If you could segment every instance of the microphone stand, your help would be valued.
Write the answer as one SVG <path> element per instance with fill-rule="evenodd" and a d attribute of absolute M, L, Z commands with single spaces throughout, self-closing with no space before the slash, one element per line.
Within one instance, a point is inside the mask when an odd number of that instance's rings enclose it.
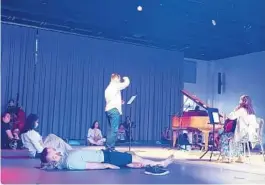
<path fill-rule="evenodd" d="M 129 126 L 129 153 L 131 151 L 132 139 L 132 128 L 131 115 L 131 107 L 130 109 L 130 117 L 128 118 Z"/>
<path fill-rule="evenodd" d="M 129 138 L 130 136 L 129 141 L 129 153 L 131 150 L 132 140 L 131 142 L 132 138 L 132 124 L 131 120 L 132 112 L 132 105 L 131 105 L 135 99 L 136 98 L 136 94 L 134 97 L 133 95 L 127 103 L 129 106 L 130 104 L 130 115 L 128 119 L 129 125 L 129 130 L 130 128 L 129 133 Z"/>

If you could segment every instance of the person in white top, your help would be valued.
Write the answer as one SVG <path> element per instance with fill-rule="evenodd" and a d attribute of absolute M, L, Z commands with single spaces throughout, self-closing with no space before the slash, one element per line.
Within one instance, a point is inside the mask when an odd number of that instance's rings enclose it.
<path fill-rule="evenodd" d="M 115 144 L 117 137 L 118 128 L 120 123 L 120 117 L 122 113 L 122 106 L 123 102 L 121 96 L 121 90 L 122 90 L 129 86 L 130 82 L 129 78 L 127 77 L 123 77 L 124 82 L 121 82 L 121 78 L 119 74 L 112 74 L 110 83 L 106 89 L 105 90 L 105 95 L 106 105 L 105 109 L 106 115 L 107 116 L 110 128 L 107 136 L 106 147 L 107 150 L 115 150 Z"/>
<path fill-rule="evenodd" d="M 98 121 L 94 121 L 94 122 L 91 127 L 92 128 L 89 128 L 87 136 L 87 140 L 89 144 L 100 146 L 104 145 L 104 144 L 106 140 L 107 139 L 103 138 L 102 133 L 99 126 L 99 122 Z"/>
<path fill-rule="evenodd" d="M 221 134 L 220 143 L 221 154 L 222 158 L 221 161 L 225 163 L 227 159 L 229 163 L 230 162 L 234 160 L 232 159 L 235 157 L 239 158 L 235 161 L 242 163 L 243 161 L 243 147 L 242 142 L 244 139 L 250 142 L 254 142 L 257 136 L 256 130 L 258 126 L 256 118 L 254 108 L 253 110 L 252 102 L 250 97 L 246 95 L 244 95 L 240 97 L 239 105 L 237 106 L 235 110 L 228 115 L 228 120 L 235 120 L 235 127 L 232 131 L 228 132 L 225 132 Z M 231 147 L 233 151 L 230 151 Z"/>
<path fill-rule="evenodd" d="M 41 135 L 35 130 L 38 126 L 39 122 L 39 117 L 35 114 L 31 114 L 27 117 L 24 129 L 21 135 L 21 139 L 24 146 L 24 147 L 28 149 L 30 157 L 34 157 L 39 158 L 41 153 L 44 149 L 45 147 L 49 147 L 56 148 L 58 151 L 63 152 L 70 150 L 72 150 L 72 147 L 64 141 L 64 140 L 53 134 L 48 135 L 44 140 L 43 140 Z"/>

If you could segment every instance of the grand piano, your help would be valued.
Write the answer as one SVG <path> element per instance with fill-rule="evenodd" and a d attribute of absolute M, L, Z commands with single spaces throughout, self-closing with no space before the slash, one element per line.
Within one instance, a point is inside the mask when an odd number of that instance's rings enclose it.
<path fill-rule="evenodd" d="M 209 137 L 209 133 L 212 131 L 213 127 L 210 123 L 209 125 L 209 119 L 208 115 L 206 111 L 191 111 L 187 112 L 183 112 L 182 116 L 178 116 L 174 115 L 171 119 L 172 123 L 173 137 L 173 146 L 174 148 L 176 144 L 176 140 L 178 136 L 178 130 L 191 129 L 197 129 L 203 133 L 205 145 L 205 150 L 209 149 L 208 148 Z M 208 105 L 203 102 L 195 96 L 185 90 L 181 90 L 182 93 L 187 97 L 192 100 L 199 106 L 207 110 L 208 106 Z M 215 125 L 215 131 L 216 131 L 221 128 L 222 128 L 222 125 Z M 221 114 L 220 117 L 222 117 Z"/>

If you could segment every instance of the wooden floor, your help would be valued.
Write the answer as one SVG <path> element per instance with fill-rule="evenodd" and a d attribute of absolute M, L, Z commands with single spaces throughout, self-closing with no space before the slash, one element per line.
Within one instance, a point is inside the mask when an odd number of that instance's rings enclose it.
<path fill-rule="evenodd" d="M 157 177 L 145 175 L 143 169 L 102 170 L 80 171 L 49 171 L 49 172 L 38 169 L 40 162 L 36 159 L 30 159 L 26 156 L 27 152 L 25 151 L 21 151 L 3 150 L 1 158 L 2 162 L 1 167 L 1 182 L 4 184 L 10 183 L 15 184 L 67 184 L 87 184 L 91 183 L 98 184 L 106 183 L 125 184 L 164 184 L 171 183 L 192 184 L 197 183 L 201 184 L 216 183 L 222 184 L 227 183 L 248 183 L 263 184 L 265 181 L 265 163 L 263 160 L 262 155 L 255 155 L 251 156 L 250 163 L 244 164 L 239 164 L 235 163 L 231 164 L 225 164 L 216 162 L 217 155 L 213 155 L 213 161 L 209 163 L 209 155 L 206 155 L 202 160 L 198 160 L 202 153 L 198 151 L 186 152 L 158 147 L 132 147 L 132 151 L 143 157 L 152 158 L 156 159 L 156 160 L 165 158 L 174 153 L 176 163 L 169 166 L 170 174 L 165 176 Z M 100 149 L 100 147 L 86 147 L 82 150 L 91 150 Z M 128 147 L 118 147 L 118 151 L 128 151 Z"/>

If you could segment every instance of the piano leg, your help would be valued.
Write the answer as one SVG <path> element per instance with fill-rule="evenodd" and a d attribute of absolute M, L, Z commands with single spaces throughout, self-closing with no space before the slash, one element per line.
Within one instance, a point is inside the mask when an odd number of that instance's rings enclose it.
<path fill-rule="evenodd" d="M 173 142 L 172 141 L 173 145 L 172 147 L 174 148 L 176 145 L 177 134 L 177 130 L 173 130 L 173 138 L 172 136 Z"/>
<path fill-rule="evenodd" d="M 210 131 L 202 131 L 202 132 L 204 136 L 204 138 L 205 146 L 204 147 L 206 152 L 208 150 L 209 136 Z"/>

